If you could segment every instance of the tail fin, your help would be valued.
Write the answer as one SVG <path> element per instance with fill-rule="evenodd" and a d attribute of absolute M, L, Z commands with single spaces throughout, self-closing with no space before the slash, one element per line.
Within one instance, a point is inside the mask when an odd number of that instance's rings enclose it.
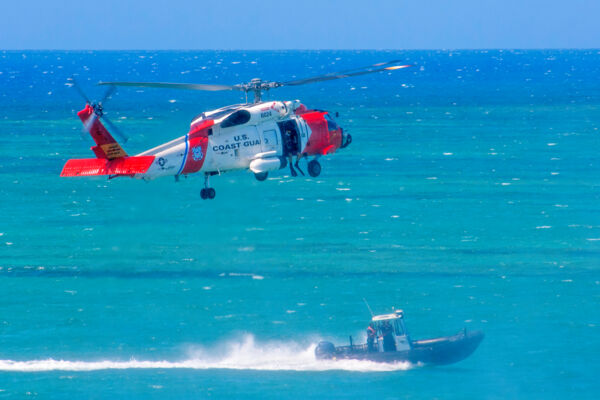
<path fill-rule="evenodd" d="M 71 159 L 65 164 L 61 173 L 61 177 L 100 175 L 131 176 L 147 172 L 156 156 L 129 156 L 117 142 L 100 121 L 101 109 L 99 114 L 96 114 L 94 107 L 87 103 L 85 108 L 77 113 L 79 117 L 95 142 L 97 144 L 91 148 L 97 158 L 82 159 Z"/>
<path fill-rule="evenodd" d="M 127 157 L 127 154 L 112 136 L 104 126 L 94 111 L 94 108 L 88 103 L 86 107 L 77 114 L 95 142 L 97 144 L 91 148 L 97 158 L 111 160 L 124 157 Z"/>

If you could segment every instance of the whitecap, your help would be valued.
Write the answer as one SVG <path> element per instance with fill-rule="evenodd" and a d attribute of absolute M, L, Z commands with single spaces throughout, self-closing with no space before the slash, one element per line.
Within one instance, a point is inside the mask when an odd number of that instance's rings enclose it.
<path fill-rule="evenodd" d="M 238 252 L 252 252 L 256 249 L 252 246 L 248 246 L 244 247 L 237 248 Z"/>

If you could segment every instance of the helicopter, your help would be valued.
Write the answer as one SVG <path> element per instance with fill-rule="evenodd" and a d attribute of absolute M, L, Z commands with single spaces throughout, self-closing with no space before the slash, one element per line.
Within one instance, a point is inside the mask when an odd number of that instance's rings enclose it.
<path fill-rule="evenodd" d="M 281 87 L 301 85 L 411 67 L 396 60 L 364 67 L 284 82 L 266 81 L 256 78 L 247 83 L 232 85 L 150 82 L 98 82 L 109 88 L 99 102 L 91 102 L 74 79 L 70 78 L 71 83 L 86 101 L 86 106 L 77 115 L 96 144 L 91 148 L 96 158 L 68 159 L 62 170 L 60 177 L 108 175 L 109 179 L 117 177 L 128 177 L 149 180 L 164 176 L 174 176 L 177 181 L 179 177 L 197 173 L 204 173 L 204 186 L 200 192 L 201 199 L 215 199 L 215 189 L 210 186 L 210 177 L 234 170 L 250 170 L 258 181 L 266 180 L 269 173 L 284 168 L 289 164 L 291 175 L 298 176 L 294 166 L 304 175 L 299 165 L 299 160 L 312 158 L 307 164 L 307 172 L 312 177 L 317 177 L 321 172 L 319 157 L 335 153 L 338 149 L 347 147 L 352 141 L 352 136 L 338 125 L 331 113 L 321 110 L 308 108 L 298 100 L 288 101 L 262 101 L 262 92 Z M 110 98 L 118 86 L 213 91 L 244 91 L 246 96 L 246 102 L 204 112 L 193 119 L 188 132 L 182 136 L 133 156 L 129 155 L 114 138 L 105 125 L 125 142 L 127 138 L 104 114 L 103 104 Z M 253 93 L 253 103 L 248 103 L 248 93 Z M 294 155 L 297 161 L 292 165 Z"/>

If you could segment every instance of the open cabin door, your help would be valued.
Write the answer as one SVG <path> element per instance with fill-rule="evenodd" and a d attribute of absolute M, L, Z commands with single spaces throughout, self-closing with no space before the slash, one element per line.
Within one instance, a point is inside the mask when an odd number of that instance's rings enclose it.
<path fill-rule="evenodd" d="M 281 132 L 281 139 L 282 143 L 283 155 L 286 156 L 290 154 L 295 155 L 303 149 L 302 142 L 302 131 L 298 125 L 296 119 L 290 119 L 277 123 Z"/>

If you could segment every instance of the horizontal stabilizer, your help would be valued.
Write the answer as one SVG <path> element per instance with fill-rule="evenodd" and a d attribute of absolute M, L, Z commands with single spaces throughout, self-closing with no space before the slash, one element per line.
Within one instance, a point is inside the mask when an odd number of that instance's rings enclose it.
<path fill-rule="evenodd" d="M 150 167 L 156 156 L 131 156 L 109 160 L 104 158 L 82 159 L 72 159 L 67 161 L 61 173 L 61 177 L 83 176 L 102 175 L 132 175 L 146 172 Z"/>

